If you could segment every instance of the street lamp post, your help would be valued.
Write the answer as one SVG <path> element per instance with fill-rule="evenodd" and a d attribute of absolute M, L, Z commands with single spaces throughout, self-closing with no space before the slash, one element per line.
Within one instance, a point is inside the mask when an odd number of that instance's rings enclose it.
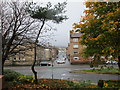
<path fill-rule="evenodd" d="M 52 80 L 53 78 L 53 65 L 54 67 L 53 62 L 54 62 L 53 58 L 52 47 L 49 47 L 50 51 L 50 58 L 52 65 Z"/>
<path fill-rule="evenodd" d="M 54 67 L 53 62 L 54 62 L 52 58 L 52 80 L 53 78 L 53 65 Z"/>

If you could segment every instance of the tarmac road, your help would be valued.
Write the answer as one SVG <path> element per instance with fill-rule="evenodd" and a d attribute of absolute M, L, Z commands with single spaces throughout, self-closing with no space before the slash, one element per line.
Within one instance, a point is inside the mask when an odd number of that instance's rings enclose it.
<path fill-rule="evenodd" d="M 90 69 L 89 65 L 70 65 L 68 61 L 67 60 L 66 64 L 60 64 L 54 63 L 54 64 L 53 68 L 52 66 L 36 66 L 35 68 L 36 72 L 37 70 L 38 78 L 50 78 L 59 79 L 63 79 L 78 80 L 90 80 L 92 82 L 97 83 L 99 79 L 100 80 L 116 80 L 120 79 L 120 75 L 103 74 L 97 74 L 89 73 L 91 74 L 76 73 L 69 73 L 69 71 L 75 70 L 79 70 Z M 14 66 L 16 67 L 5 67 L 5 69 L 10 69 L 21 73 L 27 75 L 33 75 L 32 70 L 31 72 L 31 67 L 29 66 L 16 66 L 18 67 Z M 113 66 L 116 67 L 116 65 Z"/>
<path fill-rule="evenodd" d="M 79 73 L 69 73 L 69 71 L 75 70 L 79 70 L 90 69 L 90 66 L 88 65 L 71 65 L 67 59 L 65 64 L 57 64 L 56 61 L 54 61 L 53 66 L 54 67 L 50 66 L 35 66 L 35 70 L 37 71 L 38 78 L 47 78 L 62 79 L 76 80 L 80 81 L 78 80 L 90 80 L 92 82 L 97 83 L 99 79 L 100 80 L 117 80 L 119 79 L 120 81 L 120 75 L 103 74 L 95 74 L 91 73 L 87 74 Z M 15 66 L 13 67 L 5 67 L 5 69 L 10 69 L 21 73 L 27 75 L 33 75 L 31 68 L 31 66 Z M 59 53 L 58 59 L 62 59 L 64 55 L 65 58 L 65 53 Z M 112 65 L 115 67 L 117 67 L 117 65 Z"/>

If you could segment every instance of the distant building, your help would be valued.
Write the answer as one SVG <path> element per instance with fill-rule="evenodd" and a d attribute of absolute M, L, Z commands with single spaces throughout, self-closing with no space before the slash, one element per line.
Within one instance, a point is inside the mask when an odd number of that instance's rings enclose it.
<path fill-rule="evenodd" d="M 43 51 L 45 51 L 45 60 L 50 60 L 51 56 L 51 53 L 49 48 L 47 48 Z"/>
<path fill-rule="evenodd" d="M 81 33 L 75 32 L 70 32 L 70 43 L 68 44 L 67 53 L 68 58 L 71 64 L 75 64 L 84 63 L 88 63 L 89 61 L 84 59 L 81 54 L 83 49 L 86 47 L 80 44 L 81 37 L 80 39 Z"/>
<path fill-rule="evenodd" d="M 52 47 L 52 51 L 51 52 L 53 61 L 54 60 L 55 60 L 58 54 L 58 48 L 54 47 Z"/>
<path fill-rule="evenodd" d="M 8 58 L 9 59 L 5 61 L 5 65 L 32 65 L 34 60 L 34 44 L 24 44 L 26 45 L 21 45 L 17 46 L 16 50 L 16 52 L 18 48 L 18 51 L 20 48 L 21 51 L 15 53 L 15 54 L 9 56 Z M 43 53 L 44 47 L 40 45 L 36 45 L 37 51 L 37 56 L 36 54 L 37 58 L 37 62 L 39 59 L 39 61 L 44 58 L 41 56 L 45 55 Z"/>
<path fill-rule="evenodd" d="M 5 65 L 32 65 L 34 60 L 34 44 L 25 44 L 27 45 L 19 46 L 15 49 L 17 50 L 17 48 L 19 48 L 23 49 L 23 50 L 13 55 L 9 56 L 8 60 L 5 61 Z M 36 65 L 39 65 L 40 62 L 46 60 L 44 61 L 48 60 L 48 62 L 53 55 L 55 57 L 57 54 L 57 48 L 52 48 L 51 51 L 48 47 L 42 46 L 38 44 L 36 46 L 37 51 L 36 54 Z M 31 47 L 28 49 L 26 49 L 26 47 Z"/>
<path fill-rule="evenodd" d="M 56 47 L 52 46 L 51 46 L 47 48 L 46 47 L 45 52 L 46 60 L 55 60 L 58 54 L 58 49 Z"/>

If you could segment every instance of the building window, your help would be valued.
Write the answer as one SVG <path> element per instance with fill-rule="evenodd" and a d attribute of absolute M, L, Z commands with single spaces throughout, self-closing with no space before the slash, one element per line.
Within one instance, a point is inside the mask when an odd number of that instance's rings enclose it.
<path fill-rule="evenodd" d="M 16 57 L 15 58 L 14 56 L 13 61 L 16 61 Z"/>
<path fill-rule="evenodd" d="M 23 58 L 23 61 L 25 61 L 25 58 Z"/>
<path fill-rule="evenodd" d="M 20 55 L 18 61 L 20 61 L 21 57 L 20 59 Z"/>
<path fill-rule="evenodd" d="M 72 52 L 75 54 L 78 54 L 78 52 L 76 51 Z"/>
<path fill-rule="evenodd" d="M 78 48 L 78 45 L 76 44 L 72 46 L 74 47 L 72 48 Z"/>
<path fill-rule="evenodd" d="M 73 57 L 74 60 L 79 60 L 79 57 Z"/>
<path fill-rule="evenodd" d="M 73 42 L 78 42 L 78 38 L 73 38 Z"/>

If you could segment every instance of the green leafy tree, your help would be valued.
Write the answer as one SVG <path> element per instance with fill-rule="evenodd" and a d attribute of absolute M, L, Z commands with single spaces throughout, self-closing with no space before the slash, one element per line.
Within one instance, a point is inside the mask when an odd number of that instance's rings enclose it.
<path fill-rule="evenodd" d="M 86 15 L 84 16 L 80 22 L 81 23 L 75 24 L 74 23 L 74 28 L 81 28 L 77 31 L 79 31 L 83 34 L 82 36 L 82 40 L 81 42 L 82 44 L 87 46 L 84 51 L 85 55 L 88 56 L 96 55 L 99 56 L 103 55 L 108 56 L 112 55 L 114 58 L 118 57 L 118 65 L 120 69 L 120 66 L 120 33 L 120 2 L 87 2 L 85 3 L 87 10 L 84 11 Z"/>
<path fill-rule="evenodd" d="M 34 49 L 34 53 L 35 51 L 34 56 L 34 62 L 32 66 L 33 67 L 31 67 L 35 77 L 35 82 L 37 83 L 38 82 L 37 79 L 37 73 L 34 68 L 36 61 L 36 45 L 38 41 L 38 39 L 44 26 L 47 21 L 52 21 L 54 23 L 59 23 L 66 19 L 67 19 L 66 15 L 63 14 L 67 11 L 65 11 L 66 2 L 60 3 L 57 4 L 53 6 L 49 1 L 48 4 L 46 6 L 42 7 L 37 5 L 38 6 L 33 6 L 33 3 L 30 7 L 29 9 L 28 7 L 28 12 L 29 12 L 31 17 L 34 19 L 40 20 L 41 24 L 42 23 L 40 28 L 39 29 L 39 30 L 34 43 L 35 44 Z"/>

